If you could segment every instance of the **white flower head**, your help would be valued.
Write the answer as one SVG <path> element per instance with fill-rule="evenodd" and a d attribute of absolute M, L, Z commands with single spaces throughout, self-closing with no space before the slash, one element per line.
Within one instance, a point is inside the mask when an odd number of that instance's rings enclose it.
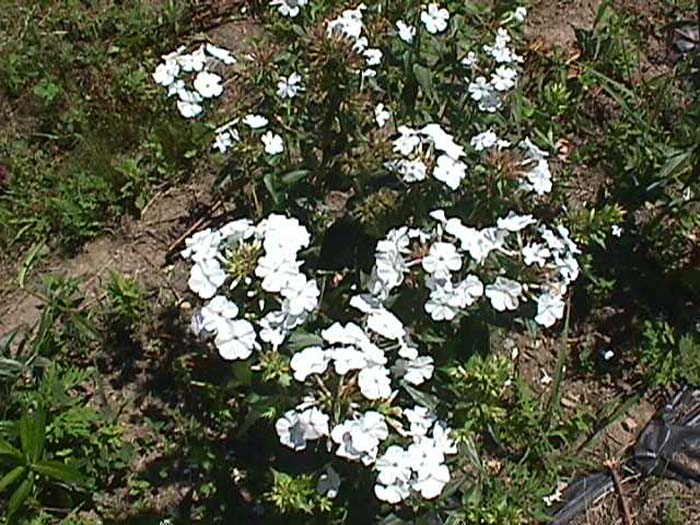
<path fill-rule="evenodd" d="M 435 3 L 431 3 L 426 7 L 428 8 L 421 11 L 421 19 L 427 31 L 432 34 L 436 34 L 444 31 L 447 27 L 450 16 L 449 11 Z"/>
<path fill-rule="evenodd" d="M 305 312 L 312 312 L 317 306 L 320 293 L 317 284 L 315 280 L 307 280 L 306 276 L 302 274 L 299 274 L 289 279 L 280 292 L 285 299 L 282 306 L 282 310 L 294 316 L 300 315 Z"/>
<path fill-rule="evenodd" d="M 287 17 L 294 18 L 299 15 L 301 6 L 302 7 L 308 4 L 308 0 L 272 0 L 270 3 L 271 6 L 277 6 L 278 11 L 282 16 Z"/>
<path fill-rule="evenodd" d="M 212 56 L 226 65 L 232 65 L 236 63 L 236 60 L 233 56 L 229 50 L 215 46 L 209 43 L 207 43 L 205 48 L 206 52 Z"/>
<path fill-rule="evenodd" d="M 497 227 L 510 232 L 518 232 L 537 222 L 532 215 L 519 215 L 511 210 L 505 218 L 499 218 L 497 221 Z"/>
<path fill-rule="evenodd" d="M 255 330 L 252 324 L 246 320 L 235 320 L 220 327 L 215 338 L 214 343 L 223 359 L 231 360 L 247 359 L 255 349 L 259 349 L 260 345 L 257 343 Z"/>
<path fill-rule="evenodd" d="M 247 114 L 241 121 L 252 129 L 257 129 L 262 128 L 268 125 L 269 121 L 267 118 L 261 115 L 253 114 Z"/>
<path fill-rule="evenodd" d="M 386 368 L 379 366 L 368 367 L 361 370 L 358 376 L 358 385 L 363 396 L 369 400 L 386 399 L 390 397 L 392 392 L 391 387 L 391 382 L 389 376 L 389 372 Z"/>
<path fill-rule="evenodd" d="M 455 159 L 447 155 L 440 155 L 436 161 L 436 165 L 433 171 L 433 177 L 447 185 L 453 191 L 457 189 L 466 175 L 466 165 L 462 162 Z"/>
<path fill-rule="evenodd" d="M 309 375 L 314 374 L 321 374 L 326 371 L 330 358 L 330 353 L 317 345 L 312 347 L 308 347 L 294 354 L 291 359 L 290 366 L 294 372 L 294 378 L 300 382 L 304 382 Z"/>
<path fill-rule="evenodd" d="M 216 259 L 210 258 L 195 263 L 190 272 L 190 277 L 188 283 L 190 289 L 202 299 L 209 299 L 215 296 L 219 287 L 223 284 L 227 277 L 226 273 Z"/>
<path fill-rule="evenodd" d="M 282 153 L 284 150 L 284 142 L 281 136 L 272 132 L 273 131 L 269 131 L 261 136 L 261 140 L 264 145 L 266 153 L 270 155 L 276 155 Z"/>
<path fill-rule="evenodd" d="M 383 128 L 390 119 L 391 118 L 391 114 L 387 109 L 383 103 L 380 103 L 375 106 L 374 112 L 375 120 L 379 128 Z"/>
<path fill-rule="evenodd" d="M 193 85 L 197 92 L 204 98 L 212 98 L 220 96 L 223 92 L 222 78 L 217 74 L 206 71 L 200 71 L 194 79 Z"/>
<path fill-rule="evenodd" d="M 519 298 L 522 294 L 523 288 L 519 282 L 509 279 L 501 277 L 497 277 L 494 283 L 487 285 L 485 289 L 485 294 L 490 300 L 493 308 L 500 312 L 507 310 L 515 310 L 519 305 Z"/>
<path fill-rule="evenodd" d="M 538 298 L 537 305 L 537 313 L 535 320 L 537 323 L 545 327 L 552 327 L 559 319 L 563 318 L 565 303 L 561 296 L 547 292 L 543 294 Z"/>
<path fill-rule="evenodd" d="M 304 89 L 301 84 L 302 78 L 300 74 L 294 72 L 286 78 L 282 78 L 277 85 L 278 86 L 277 95 L 283 99 L 290 99 L 296 97 Z"/>
<path fill-rule="evenodd" d="M 152 76 L 155 82 L 163 87 L 167 87 L 174 83 L 180 71 L 180 67 L 175 60 L 167 60 L 157 66 L 155 71 Z"/>
<path fill-rule="evenodd" d="M 431 247 L 427 256 L 422 259 L 422 266 L 425 271 L 436 277 L 449 277 L 450 273 L 460 270 L 462 265 L 462 259 L 453 243 L 443 242 L 436 242 Z"/>
<path fill-rule="evenodd" d="M 408 44 L 412 43 L 415 37 L 416 33 L 416 29 L 414 26 L 406 24 L 403 20 L 397 20 L 396 25 L 398 32 L 399 38 L 403 41 Z"/>

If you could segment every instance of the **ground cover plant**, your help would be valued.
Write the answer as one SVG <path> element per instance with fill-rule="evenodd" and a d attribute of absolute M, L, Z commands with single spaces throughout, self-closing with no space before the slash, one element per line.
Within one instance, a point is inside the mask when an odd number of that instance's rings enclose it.
<path fill-rule="evenodd" d="M 30 290 L 42 308 L 3 334 L 0 357 L 0 500 L 7 523 L 239 523 L 524 524 L 550 521 L 566 483 L 604 464 L 613 471 L 657 405 L 678 385 L 698 383 L 697 202 L 700 169 L 694 5 L 654 3 L 655 11 L 604 3 L 573 31 L 572 43 L 540 41 L 543 6 L 524 3 L 275 1 L 202 6 L 165 2 L 114 9 L 67 2 L 32 7 L 13 3 L 4 14 L 2 104 L 11 122 L 1 140 L 0 217 L 8 267 L 20 263 L 5 284 Z M 107 264 L 92 276 L 102 287 L 88 292 L 85 281 L 36 271 L 36 258 L 66 257 L 129 213 L 137 217 L 188 178 L 200 180 L 213 205 L 176 216 L 181 221 L 162 249 L 162 268 L 130 276 Z M 621 491 L 614 496 L 638 509 L 640 524 L 699 520 L 692 492 L 671 484 L 657 499 Z M 584 518 L 600 524 L 622 519 L 611 497 Z M 168 222 L 147 222 L 141 238 Z"/>

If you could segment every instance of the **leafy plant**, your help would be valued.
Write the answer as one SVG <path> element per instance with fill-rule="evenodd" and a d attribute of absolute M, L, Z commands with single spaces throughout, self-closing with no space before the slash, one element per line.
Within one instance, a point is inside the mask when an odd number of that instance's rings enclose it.
<path fill-rule="evenodd" d="M 19 512 L 25 503 L 42 483 L 61 483 L 71 486 L 76 486 L 81 480 L 80 474 L 71 466 L 57 460 L 45 459 L 46 417 L 44 410 L 38 410 L 33 413 L 25 412 L 19 422 L 19 433 L 21 448 L 19 449 L 3 439 L 0 439 L 0 460 L 9 470 L 0 481 L 0 494 L 14 485 L 15 488 L 7 503 L 7 518 L 10 523 L 15 523 Z"/>

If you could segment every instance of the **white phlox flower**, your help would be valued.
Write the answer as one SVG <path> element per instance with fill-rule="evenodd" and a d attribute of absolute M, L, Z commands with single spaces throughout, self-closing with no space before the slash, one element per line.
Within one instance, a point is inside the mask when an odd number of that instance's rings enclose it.
<path fill-rule="evenodd" d="M 294 18 L 298 16 L 300 12 L 300 8 L 306 6 L 309 0 L 271 0 L 270 6 L 276 6 L 278 11 L 282 16 L 287 17 Z"/>
<path fill-rule="evenodd" d="M 248 359 L 254 350 L 261 348 L 257 341 L 257 335 L 253 326 L 248 320 L 235 320 L 220 326 L 214 339 L 214 343 L 218 350 L 221 357 L 227 360 L 233 360 Z"/>
<path fill-rule="evenodd" d="M 519 304 L 519 299 L 522 293 L 523 289 L 522 285 L 518 282 L 507 278 L 497 277 L 494 283 L 487 285 L 485 289 L 485 296 L 490 299 L 493 308 L 500 312 L 507 310 L 514 310 L 518 308 Z"/>
<path fill-rule="evenodd" d="M 277 85 L 278 86 L 277 95 L 283 99 L 290 99 L 295 97 L 303 90 L 303 86 L 301 86 L 302 78 L 300 74 L 294 72 L 287 77 L 280 80 Z"/>
<path fill-rule="evenodd" d="M 309 375 L 314 374 L 321 374 L 325 372 L 330 361 L 331 357 L 330 353 L 322 348 L 317 346 L 308 347 L 294 354 L 290 362 L 290 366 L 294 372 L 294 379 L 300 382 L 304 382 Z"/>
<path fill-rule="evenodd" d="M 401 40 L 408 44 L 412 43 L 414 39 L 416 34 L 416 30 L 415 26 L 409 25 L 401 20 L 396 21 L 396 26 L 398 30 L 398 35 Z"/>
<path fill-rule="evenodd" d="M 284 150 L 284 142 L 282 138 L 279 134 L 273 133 L 271 130 L 261 136 L 261 140 L 264 146 L 265 152 L 270 155 L 276 155 L 282 153 Z"/>
<path fill-rule="evenodd" d="M 428 8 L 421 11 L 421 19 L 427 31 L 432 34 L 436 34 L 444 31 L 447 27 L 450 16 L 449 11 L 435 3 L 431 3 L 426 7 Z"/>

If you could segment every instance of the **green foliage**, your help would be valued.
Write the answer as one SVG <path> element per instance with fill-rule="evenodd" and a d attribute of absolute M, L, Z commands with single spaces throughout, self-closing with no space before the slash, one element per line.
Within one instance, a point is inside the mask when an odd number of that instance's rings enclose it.
<path fill-rule="evenodd" d="M 189 11 L 185 3 L 177 1 L 156 5 L 132 2 L 125 6 L 91 6 L 71 0 L 48 3 L 7 2 L 0 16 L 0 95 L 9 102 L 16 121 L 24 123 L 14 130 L 12 122 L 0 125 L 0 159 L 12 175 L 0 195 L 0 246 L 4 252 L 34 240 L 48 238 L 53 246 L 72 251 L 100 233 L 125 213 L 136 213 L 144 207 L 155 183 L 176 178 L 190 162 L 185 159 L 157 156 L 157 151 L 164 146 L 155 130 L 169 119 L 147 73 L 158 53 L 171 45 Z"/>
<path fill-rule="evenodd" d="M 266 497 L 276 508 L 281 514 L 295 514 L 299 512 L 310 515 L 319 512 L 328 512 L 331 507 L 331 501 L 327 498 L 318 494 L 316 490 L 316 483 L 311 475 L 294 476 L 278 471 L 272 470 L 273 480 L 272 486 Z"/>
<path fill-rule="evenodd" d="M 680 335 L 667 321 L 645 321 L 639 353 L 647 377 L 651 384 L 661 386 L 673 383 L 684 382 L 695 385 L 700 384 L 700 339 L 696 332 Z"/>
<path fill-rule="evenodd" d="M 36 484 L 48 482 L 75 485 L 80 482 L 81 476 L 73 467 L 63 462 L 44 458 L 46 435 L 46 414 L 41 408 L 33 413 L 25 411 L 18 423 L 21 448 L 17 448 L 5 440 L 0 439 L 0 461 L 8 471 L 0 481 L 0 493 L 15 486 L 14 491 L 8 500 L 6 517 L 9 523 L 16 523 L 16 519 L 26 501 L 34 492 Z"/>
<path fill-rule="evenodd" d="M 126 277 L 115 271 L 110 273 L 110 279 L 107 288 L 109 304 L 105 315 L 110 325 L 116 329 L 133 330 L 141 324 L 143 315 L 146 309 L 146 302 L 144 293 L 137 279 Z"/>

